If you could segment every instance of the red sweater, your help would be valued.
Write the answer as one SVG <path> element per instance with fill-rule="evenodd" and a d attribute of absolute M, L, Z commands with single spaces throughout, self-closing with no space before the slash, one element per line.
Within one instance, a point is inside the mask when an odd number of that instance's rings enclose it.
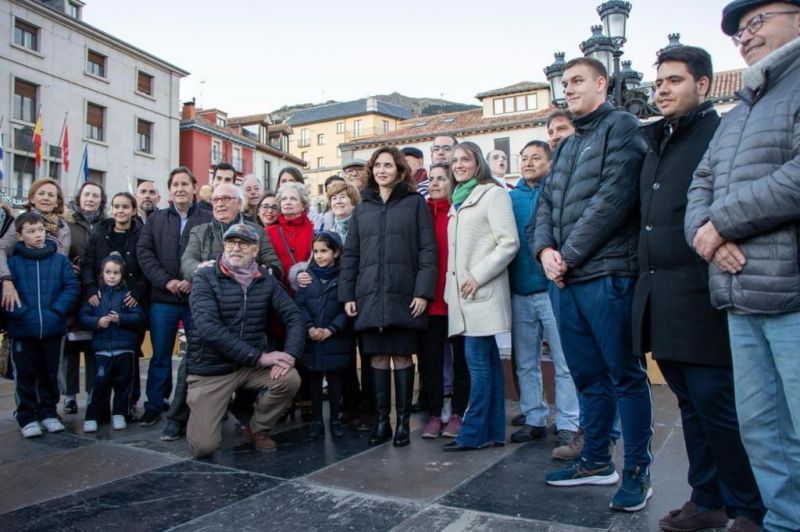
<path fill-rule="evenodd" d="M 266 230 L 280 261 L 284 274 L 284 282 L 288 277 L 289 269 L 295 264 L 290 257 L 289 249 L 293 255 L 296 263 L 310 260 L 314 232 L 313 225 L 304 211 L 301 216 L 291 220 L 287 219 L 281 214 L 278 219 L 278 223 L 267 226 Z M 280 233 L 281 228 L 289 247 L 288 251 Z"/>
<path fill-rule="evenodd" d="M 432 213 L 434 224 L 434 230 L 437 242 L 438 254 L 438 275 L 434 298 L 429 307 L 429 311 L 430 315 L 439 316 L 446 316 L 448 313 L 448 307 L 444 300 L 444 292 L 448 259 L 448 243 L 447 239 L 448 213 L 450 209 L 450 204 L 447 198 L 435 200 L 429 198 L 427 201 Z"/>

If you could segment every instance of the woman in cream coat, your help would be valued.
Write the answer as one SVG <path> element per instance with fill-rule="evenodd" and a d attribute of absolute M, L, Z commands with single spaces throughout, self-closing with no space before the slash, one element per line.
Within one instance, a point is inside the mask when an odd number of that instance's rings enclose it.
<path fill-rule="evenodd" d="M 505 438 L 505 419 L 503 373 L 494 334 L 511 331 L 511 300 L 507 267 L 516 254 L 520 246 L 509 194 L 494 181 L 479 147 L 470 141 L 456 145 L 451 163 L 452 205 L 448 227 L 448 267 L 445 298 L 449 308 L 449 335 L 464 335 L 466 359 L 471 378 L 469 405 L 459 434 L 455 441 L 442 447 L 446 451 L 467 451 L 493 445 L 503 445 Z"/>

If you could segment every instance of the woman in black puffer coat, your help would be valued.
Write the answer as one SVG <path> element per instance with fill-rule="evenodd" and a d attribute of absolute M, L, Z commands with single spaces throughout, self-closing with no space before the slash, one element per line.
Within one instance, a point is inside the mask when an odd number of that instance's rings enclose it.
<path fill-rule="evenodd" d="M 409 421 L 414 372 L 411 354 L 417 352 L 417 332 L 427 327 L 427 306 L 434 296 L 438 273 L 437 247 L 430 210 L 422 196 L 416 193 L 416 184 L 401 152 L 392 146 L 376 150 L 368 164 L 368 185 L 362 194 L 362 202 L 354 210 L 342 261 L 339 288 L 339 298 L 349 316 L 354 317 L 356 331 L 361 333 L 364 352 L 371 355 L 378 418 L 369 445 L 376 445 L 392 439 L 392 429 L 389 422 L 390 400 L 390 359 L 393 359 L 397 417 L 394 445 L 400 447 L 409 444 Z"/>

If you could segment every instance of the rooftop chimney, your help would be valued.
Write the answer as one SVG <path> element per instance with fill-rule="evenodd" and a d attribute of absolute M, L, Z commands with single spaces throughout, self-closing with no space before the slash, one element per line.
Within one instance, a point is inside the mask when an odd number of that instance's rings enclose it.
<path fill-rule="evenodd" d="M 182 107 L 181 118 L 183 120 L 194 120 L 196 112 L 195 103 L 194 97 L 191 101 L 184 102 Z"/>

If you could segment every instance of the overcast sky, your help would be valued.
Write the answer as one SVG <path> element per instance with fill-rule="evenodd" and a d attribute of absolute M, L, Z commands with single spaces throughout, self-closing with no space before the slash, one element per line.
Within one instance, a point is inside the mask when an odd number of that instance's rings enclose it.
<path fill-rule="evenodd" d="M 546 81 L 542 69 L 553 61 L 553 52 L 564 51 L 568 58 L 580 55 L 578 44 L 590 36 L 590 26 L 600 23 L 596 10 L 600 0 L 462 0 L 458 3 L 438 0 L 402 0 L 395 3 L 371 0 L 213 0 L 138 0 L 132 3 L 109 0 L 86 0 L 83 20 L 192 73 L 181 81 L 181 101 L 195 97 L 205 108 L 216 107 L 235 115 L 267 112 L 288 104 L 334 100 L 344 101 L 396 91 L 408 96 L 442 97 L 454 101 L 475 104 L 474 94 L 524 80 Z M 745 66 L 731 40 L 719 30 L 722 8 L 729 0 L 633 0 L 624 58 L 651 80 L 656 51 L 667 44 L 667 33 L 680 32 L 682 43 L 702 46 L 711 53 L 717 72 Z"/>

